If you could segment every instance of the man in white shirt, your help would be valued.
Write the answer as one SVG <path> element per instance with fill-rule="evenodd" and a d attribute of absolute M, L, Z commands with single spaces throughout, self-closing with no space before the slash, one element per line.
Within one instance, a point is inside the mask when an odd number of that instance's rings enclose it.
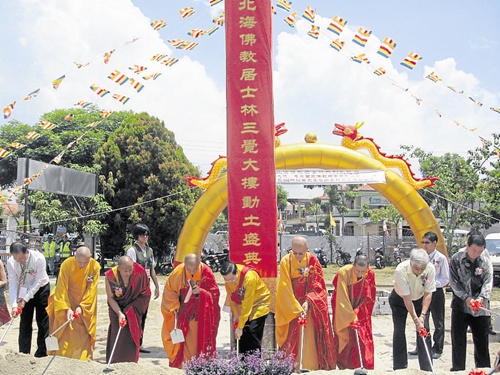
<path fill-rule="evenodd" d="M 436 286 L 436 290 L 432 295 L 432 300 L 430 306 L 430 314 L 432 318 L 434 326 L 432 353 L 431 354 L 434 359 L 440 358 L 443 352 L 445 327 L 444 328 L 445 314 L 445 293 L 444 289 L 449 283 L 450 274 L 448 260 L 445 255 L 436 250 L 438 238 L 437 234 L 433 232 L 428 232 L 423 235 L 421 242 L 422 247 L 429 256 L 430 263 L 434 265 L 435 269 Z M 429 326 L 429 314 L 423 315 Z M 408 353 L 417 356 L 417 350 Z"/>
<path fill-rule="evenodd" d="M 126 255 L 130 257 L 135 262 L 141 265 L 145 270 L 149 280 L 152 280 L 155 286 L 154 300 L 159 297 L 159 286 L 154 266 L 154 256 L 153 251 L 147 244 L 150 233 L 149 229 L 145 224 L 139 223 L 133 227 L 132 233 L 136 243 L 126 251 Z M 147 315 L 147 311 L 143 314 L 141 327 L 144 333 L 145 323 Z M 142 347 L 142 338 L 141 336 L 140 345 L 140 352 L 144 353 L 148 353 L 151 351 Z"/>
<path fill-rule="evenodd" d="M 45 339 L 47 337 L 49 328 L 49 320 L 46 310 L 50 289 L 49 279 L 46 270 L 46 263 L 44 255 L 37 251 L 29 251 L 26 245 L 20 242 L 13 242 L 10 247 L 10 253 L 12 254 L 7 263 L 7 268 L 9 283 L 9 294 L 12 307 L 12 316 L 15 317 L 19 314 L 18 307 L 22 309 L 20 316 L 19 343 L 19 352 L 29 354 L 31 350 L 31 345 L 33 326 L 33 316 L 36 309 L 36 320 L 38 329 L 37 340 L 37 349 L 34 355 L 36 357 L 47 357 Z"/>
<path fill-rule="evenodd" d="M 424 327 L 429 332 L 428 320 L 424 319 L 429 310 L 432 298 L 432 294 L 435 290 L 435 268 L 429 261 L 429 257 L 423 249 L 413 249 L 410 255 L 410 259 L 402 262 L 397 266 L 395 274 L 394 287 L 389 297 L 389 303 L 392 311 L 393 327 L 393 370 L 406 369 L 408 364 L 406 335 L 405 337 L 406 319 L 409 314 L 415 324 L 415 329 L 417 333 Z M 425 345 L 430 352 L 430 337 L 426 337 L 425 342 L 421 338 L 417 340 L 417 349 L 420 369 L 424 371 L 432 371 L 432 367 L 431 362 L 427 356 Z"/>

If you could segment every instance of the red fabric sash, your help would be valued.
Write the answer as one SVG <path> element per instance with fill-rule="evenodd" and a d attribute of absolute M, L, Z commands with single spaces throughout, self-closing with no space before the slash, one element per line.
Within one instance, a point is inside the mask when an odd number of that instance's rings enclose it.
<path fill-rule="evenodd" d="M 329 318 L 326 286 L 321 266 L 316 257 L 311 255 L 309 265 L 310 271 L 308 277 L 303 277 L 292 279 L 292 285 L 295 296 L 301 305 L 307 300 L 309 304 L 310 319 L 306 323 L 314 325 L 315 337 L 318 354 L 318 359 L 319 369 L 324 370 L 336 369 L 336 360 L 334 352 L 330 349 L 333 347 L 333 332 Z M 297 357 L 301 332 L 301 328 L 298 324 L 298 319 L 295 319 L 290 322 L 289 327 L 288 336 L 282 348 L 288 353 L 292 353 Z"/>
<path fill-rule="evenodd" d="M 201 278 L 199 281 L 200 293 L 197 299 L 193 295 L 190 300 L 185 304 L 184 299 L 189 287 L 187 286 L 181 290 L 180 297 L 181 305 L 180 307 L 177 328 L 181 329 L 186 338 L 189 327 L 189 322 L 193 319 L 198 321 L 197 344 L 197 355 L 204 353 L 211 357 L 215 356 L 216 350 L 216 339 L 220 318 L 219 298 L 220 294 L 218 286 L 214 275 L 208 266 L 202 264 Z M 184 347 L 185 343 L 181 343 L 176 358 L 170 363 L 170 367 L 181 368 L 184 357 Z"/>
<path fill-rule="evenodd" d="M 367 277 L 363 282 L 358 282 L 348 287 L 349 298 L 353 308 L 354 313 L 357 315 L 360 326 L 358 332 L 364 368 L 370 370 L 374 369 L 374 346 L 372 332 L 372 323 L 371 318 L 376 296 L 375 276 L 373 270 L 369 269 Z M 339 369 L 355 369 L 361 367 L 359 356 L 356 333 L 353 329 L 349 328 L 349 342 L 341 353 L 337 353 L 337 365 Z M 336 293 L 334 293 L 331 300 L 333 311 L 332 321 L 335 321 L 335 303 Z M 333 281 L 334 288 L 337 287 L 338 278 L 336 276 Z M 335 337 L 335 348 L 338 348 L 338 343 Z"/>
<path fill-rule="evenodd" d="M 113 285 L 120 285 L 123 291 L 122 295 L 118 297 L 115 294 L 114 298 L 127 318 L 127 326 L 137 347 L 143 334 L 140 323 L 143 315 L 148 307 L 151 295 L 148 277 L 143 267 L 134 262 L 133 273 L 130 277 L 128 288 L 124 287 L 121 277 L 117 281 L 112 268 L 106 271 L 105 275 L 113 291 Z M 110 319 L 118 319 L 117 314 L 111 309 L 109 309 L 110 315 Z"/>

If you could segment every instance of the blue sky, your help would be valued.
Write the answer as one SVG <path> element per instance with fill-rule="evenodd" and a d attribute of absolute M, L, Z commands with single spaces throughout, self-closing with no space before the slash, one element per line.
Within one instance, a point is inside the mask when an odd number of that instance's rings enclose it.
<path fill-rule="evenodd" d="M 482 1 L 368 1 L 294 0 L 291 7 L 300 14 L 295 28 L 291 28 L 282 21 L 288 14 L 279 8 L 274 18 L 274 82 L 276 123 L 285 121 L 290 132 L 281 137 L 283 143 L 302 142 L 305 132 L 317 132 L 319 141 L 338 144 L 341 139 L 331 134 L 335 122 L 353 124 L 357 121 L 366 122 L 361 131 L 364 136 L 374 138 L 384 152 L 397 154 L 401 144 L 411 144 L 435 153 L 454 152 L 465 155 L 467 150 L 479 146 L 478 135 L 488 139 L 500 126 L 500 116 L 488 107 L 500 107 L 499 69 L 500 53 L 500 2 L 494 0 Z M 34 125 L 43 113 L 60 108 L 71 108 L 80 100 L 90 101 L 104 109 L 146 111 L 163 120 L 183 147 L 189 159 L 206 173 L 214 159 L 225 152 L 225 64 L 223 27 L 211 35 L 193 39 L 185 34 L 192 28 L 207 29 L 215 25 L 210 21 L 223 11 L 223 3 L 210 8 L 208 0 L 72 0 L 20 0 L 3 2 L 1 6 L 0 104 L 2 108 L 13 101 L 17 102 L 11 118 Z M 119 86 L 106 78 L 115 69 L 137 79 L 127 67 L 138 64 L 149 67 L 146 73 L 162 72 L 156 81 L 142 81 L 146 87 L 137 95 L 129 85 Z M 328 46 L 334 35 L 326 29 L 332 17 L 337 15 L 349 21 L 340 38 L 347 45 L 340 53 Z M 306 35 L 311 24 L 300 17 L 307 4 L 317 10 L 316 23 L 322 28 L 318 41 Z M 131 99 L 123 106 L 109 97 L 99 98 L 87 87 L 97 84 L 111 91 L 128 95 Z M 375 54 L 384 37 L 390 37 L 398 43 L 392 56 L 387 60 Z M 373 31 L 365 48 L 352 44 L 351 39 L 360 26 Z M 200 42 L 192 51 L 175 50 L 167 41 L 175 38 Z M 149 59 L 155 53 L 165 53 L 180 60 L 168 69 Z M 412 51 L 423 57 L 412 72 L 399 64 Z M 351 55 L 365 53 L 370 57 L 371 64 L 358 64 L 350 60 Z M 148 24 L 155 19 L 164 19 L 168 26 L 156 32 Z M 187 19 L 180 18 L 179 9 L 191 6 L 197 11 Z M 65 73 L 66 77 L 57 92 L 51 88 L 51 81 Z M 444 80 L 436 84 L 424 77 L 433 71 Z M 373 70 L 382 65 L 389 73 L 382 77 L 374 76 Z M 103 52 L 116 49 L 108 64 L 102 63 Z M 22 101 L 26 95 L 40 87 L 40 95 L 28 101 Z M 87 68 L 76 69 L 74 62 L 91 63 Z M 469 95 L 485 104 L 480 108 L 469 99 Z M 462 95 L 452 92 L 446 85 L 465 91 Z M 138 37 L 136 43 L 124 44 Z"/>

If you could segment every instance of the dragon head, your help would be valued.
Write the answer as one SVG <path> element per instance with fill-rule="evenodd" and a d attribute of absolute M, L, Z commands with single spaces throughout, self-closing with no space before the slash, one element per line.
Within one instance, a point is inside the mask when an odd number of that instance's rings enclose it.
<path fill-rule="evenodd" d="M 337 135 L 343 137 L 347 137 L 353 140 L 354 141 L 360 137 L 360 134 L 358 133 L 358 129 L 365 123 L 363 122 L 359 123 L 354 124 L 356 125 L 344 125 L 337 123 L 335 123 L 335 129 L 331 132 L 335 135 Z"/>

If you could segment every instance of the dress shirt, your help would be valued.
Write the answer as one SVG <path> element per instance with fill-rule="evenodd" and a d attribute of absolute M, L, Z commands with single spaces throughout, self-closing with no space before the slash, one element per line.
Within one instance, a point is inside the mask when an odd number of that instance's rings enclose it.
<path fill-rule="evenodd" d="M 490 259 L 482 254 L 473 261 L 469 258 L 466 251 L 462 251 L 453 255 L 450 264 L 450 284 L 453 290 L 455 296 L 462 300 L 462 305 L 457 307 L 462 311 L 470 314 L 474 316 L 488 316 L 491 314 L 481 309 L 476 313 L 467 305 L 466 300 L 470 297 L 474 299 L 483 298 L 483 305 L 489 310 L 489 301 L 491 297 L 493 274 L 493 268 Z M 474 284 L 475 291 L 472 290 Z"/>
<path fill-rule="evenodd" d="M 394 287 L 397 294 L 401 297 L 411 295 L 411 299 L 414 301 L 422 298 L 425 292 L 431 293 L 436 290 L 435 275 L 435 268 L 433 264 L 429 262 L 421 275 L 415 275 L 411 267 L 410 261 L 409 259 L 404 261 L 397 266 L 395 274 Z"/>
<path fill-rule="evenodd" d="M 435 267 L 436 288 L 442 288 L 449 284 L 449 268 L 448 261 L 445 255 L 441 253 L 435 249 L 434 251 L 429 254 L 430 261 Z"/>
<path fill-rule="evenodd" d="M 17 307 L 18 294 L 21 287 L 26 287 L 27 289 L 26 294 L 23 299 L 27 302 L 32 299 L 39 289 L 47 284 L 49 280 L 46 270 L 46 263 L 44 255 L 37 251 L 28 251 L 28 258 L 24 270 L 22 269 L 20 264 L 15 261 L 13 257 L 8 258 L 7 267 L 9 283 L 9 291 L 10 301 L 13 308 Z"/>

